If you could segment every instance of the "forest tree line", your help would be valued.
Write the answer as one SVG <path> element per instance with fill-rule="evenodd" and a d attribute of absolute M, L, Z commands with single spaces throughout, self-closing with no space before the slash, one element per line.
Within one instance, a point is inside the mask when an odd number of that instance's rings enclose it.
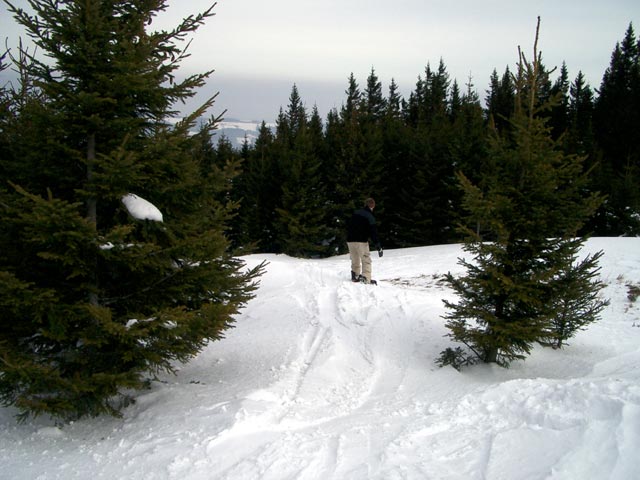
<path fill-rule="evenodd" d="M 236 165 L 238 174 L 228 195 L 239 206 L 228 233 L 234 246 L 244 251 L 274 252 L 304 257 L 325 256 L 345 252 L 345 219 L 368 196 L 376 198 L 380 235 L 386 249 L 462 241 L 456 227 L 460 224 L 462 194 L 456 178 L 456 171 L 477 183 L 491 170 L 492 160 L 487 154 L 491 133 L 508 131 L 514 110 L 515 78 L 508 66 L 502 74 L 494 70 L 484 99 L 475 91 L 470 79 L 464 87 L 450 77 L 443 59 L 435 69 L 428 65 L 407 99 L 402 97 L 393 79 L 385 93 L 373 67 L 363 86 L 351 73 L 341 108 L 331 110 L 323 121 L 315 107 L 309 111 L 294 83 L 286 108 L 281 108 L 274 129 L 262 122 L 255 144 L 245 143 L 241 150 L 234 150 L 229 140 L 221 135 L 214 145 L 202 145 L 203 164 Z M 591 87 L 581 71 L 572 82 L 565 63 L 558 69 L 543 68 L 544 82 L 538 93 L 540 104 L 548 102 L 553 106 L 545 112 L 549 133 L 565 153 L 585 156 L 585 168 L 590 170 L 589 190 L 603 194 L 607 198 L 581 233 L 599 236 L 637 235 L 640 231 L 640 95 L 640 45 L 630 24 L 621 43 L 616 44 L 598 90 Z"/>

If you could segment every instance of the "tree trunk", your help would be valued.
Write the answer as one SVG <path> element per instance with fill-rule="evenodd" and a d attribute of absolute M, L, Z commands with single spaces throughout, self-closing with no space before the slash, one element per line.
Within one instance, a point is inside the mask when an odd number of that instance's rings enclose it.
<path fill-rule="evenodd" d="M 87 139 L 87 171 L 87 182 L 90 186 L 93 178 L 93 172 L 96 155 L 96 146 L 95 133 L 90 133 Z M 92 195 L 86 202 L 86 210 L 87 218 L 97 232 L 97 199 Z M 94 272 L 88 296 L 90 305 L 98 305 L 97 284 L 97 258 L 94 258 Z"/>
<path fill-rule="evenodd" d="M 95 133 L 90 133 L 87 139 L 87 182 L 91 183 L 93 176 L 93 172 L 96 154 L 95 151 Z M 92 196 L 86 201 L 87 217 L 97 230 L 97 203 L 96 198 Z"/>
<path fill-rule="evenodd" d="M 485 347 L 484 352 L 484 363 L 497 363 L 499 347 L 495 345 L 495 338 L 493 338 L 492 326 L 487 324 L 487 336 L 493 340 L 494 345 L 489 346 Z M 505 300 L 504 296 L 501 296 L 496 299 L 495 314 L 496 318 L 501 319 L 504 313 L 504 306 Z"/>
<path fill-rule="evenodd" d="M 498 352 L 498 348 L 494 347 L 490 347 L 492 348 L 485 349 L 484 356 L 484 362 L 487 363 L 497 363 Z"/>

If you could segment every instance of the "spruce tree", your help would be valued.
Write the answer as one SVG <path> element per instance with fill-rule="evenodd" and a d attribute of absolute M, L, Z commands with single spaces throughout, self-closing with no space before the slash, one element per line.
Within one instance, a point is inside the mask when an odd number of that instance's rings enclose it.
<path fill-rule="evenodd" d="M 455 122 L 461 110 L 462 102 L 459 85 L 455 79 L 452 85 L 449 106 L 449 115 L 452 122 Z"/>
<path fill-rule="evenodd" d="M 254 145 L 250 150 L 238 181 L 241 195 L 239 212 L 236 218 L 234 236 L 236 240 L 235 246 L 245 251 L 258 250 L 264 252 L 273 252 L 277 251 L 276 210 L 281 200 L 281 191 L 278 179 L 280 174 L 277 159 L 274 135 L 270 127 L 263 121 L 258 130 L 258 137 Z"/>
<path fill-rule="evenodd" d="M 294 149 L 289 156 L 286 173 L 281 184 L 282 196 L 280 206 L 276 209 L 278 217 L 278 229 L 279 243 L 282 247 L 282 252 L 292 256 L 306 258 L 312 257 L 325 256 L 327 247 L 323 242 L 327 239 L 326 202 L 326 196 L 323 185 L 320 179 L 320 161 L 314 152 L 309 130 L 305 128 L 296 138 Z"/>
<path fill-rule="evenodd" d="M 464 172 L 465 176 L 474 183 L 480 182 L 483 176 L 487 171 L 487 153 L 488 143 L 487 139 L 488 131 L 479 98 L 473 87 L 472 81 L 470 77 L 466 91 L 462 96 L 458 109 L 458 113 L 453 120 L 451 140 L 449 148 L 452 166 L 457 171 Z M 462 210 L 462 192 L 460 188 L 450 188 L 449 199 L 452 205 L 452 223 L 457 224 L 461 221 L 460 214 Z M 479 224 L 469 226 L 477 231 Z"/>
<path fill-rule="evenodd" d="M 496 128 L 501 131 L 509 127 L 509 120 L 514 112 L 515 90 L 512 74 L 508 66 L 507 66 L 502 77 L 498 78 L 497 70 L 493 71 L 490 82 L 490 89 L 486 98 L 487 118 L 494 123 Z"/>
<path fill-rule="evenodd" d="M 567 150 L 582 155 L 589 155 L 594 156 L 594 142 L 593 121 L 594 99 L 593 91 L 587 83 L 583 73 L 579 71 L 574 82 L 570 85 L 569 92 L 568 118 L 569 127 L 566 140 Z M 594 163 L 593 159 L 590 159 L 590 163 Z"/>
<path fill-rule="evenodd" d="M 326 231 L 327 227 L 325 202 L 326 196 L 321 177 L 321 160 L 318 156 L 318 128 L 319 116 L 314 108 L 313 131 L 310 127 L 306 112 L 295 84 L 291 93 L 287 112 L 279 117 L 276 143 L 279 147 L 278 154 L 281 175 L 279 185 L 281 192 L 280 201 L 276 209 L 277 214 L 276 229 L 278 236 L 279 251 L 292 256 L 301 257 L 322 256 L 326 248 L 322 241 L 327 238 Z"/>
<path fill-rule="evenodd" d="M 324 133 L 324 126 L 318 110 L 317 105 L 314 105 L 307 127 L 312 147 L 314 153 L 323 163 L 326 158 L 327 151 Z"/>
<path fill-rule="evenodd" d="M 350 213 L 351 205 L 344 205 L 344 190 L 342 176 L 338 177 L 337 172 L 342 169 L 341 162 L 343 146 L 344 124 L 338 111 L 335 107 L 327 115 L 324 139 L 325 147 L 325 156 L 321 166 L 321 179 L 326 187 L 327 203 L 326 203 L 329 240 L 328 250 L 334 254 L 345 253 L 347 249 L 346 240 L 346 221 Z"/>
<path fill-rule="evenodd" d="M 298 87 L 294 84 L 290 95 L 288 107 L 286 113 L 286 118 L 289 129 L 289 139 L 292 145 L 298 135 L 306 126 L 308 120 L 305 106 L 299 94 Z"/>
<path fill-rule="evenodd" d="M 410 107 L 417 110 L 417 122 L 413 130 L 406 168 L 407 181 L 397 193 L 400 197 L 400 215 L 399 228 L 402 233 L 404 246 L 410 246 L 446 243 L 452 239 L 452 205 L 449 201 L 451 190 L 454 184 L 454 174 L 450 147 L 452 131 L 452 125 L 449 107 L 449 77 L 442 59 L 436 72 L 428 64 L 425 70 L 425 79 L 418 81 L 415 91 L 410 99 Z"/>
<path fill-rule="evenodd" d="M 616 45 L 611 57 L 610 65 L 603 76 L 594 110 L 594 129 L 598 145 L 602 152 L 603 171 L 608 174 L 608 188 L 605 192 L 608 197 L 599 214 L 598 235 L 637 235 L 640 231 L 640 145 L 636 139 L 640 126 L 640 49 L 632 23 L 627 28 L 623 41 Z"/>
<path fill-rule="evenodd" d="M 385 100 L 382 91 L 382 85 L 376 73 L 373 67 L 367 80 L 367 85 L 364 94 L 363 103 L 364 101 L 364 111 L 368 121 L 372 123 L 376 123 L 380 121 L 383 115 L 385 108 Z"/>
<path fill-rule="evenodd" d="M 384 206 L 384 221 L 380 224 L 378 229 L 380 237 L 384 241 L 384 245 L 389 248 L 395 248 L 402 245 L 404 236 L 403 225 L 403 209 L 407 208 L 401 201 L 397 192 L 401 191 L 410 180 L 410 171 L 408 167 L 411 137 L 411 131 L 404 122 L 403 102 L 400 96 L 396 82 L 392 79 L 389 88 L 385 111 L 382 122 L 382 133 L 384 166 L 383 179 L 385 185 Z"/>
<path fill-rule="evenodd" d="M 428 65 L 427 70 L 426 91 L 424 107 L 425 113 L 425 119 L 427 123 L 433 123 L 440 120 L 447 113 L 449 105 L 449 101 L 450 78 L 443 59 L 440 59 L 437 72 L 431 72 Z"/>
<path fill-rule="evenodd" d="M 570 86 L 568 74 L 568 69 L 565 62 L 563 62 L 559 76 L 554 83 L 551 89 L 551 94 L 555 100 L 555 104 L 551 110 L 549 124 L 552 129 L 552 135 L 556 139 L 567 132 L 569 125 L 569 94 Z"/>
<path fill-rule="evenodd" d="M 346 221 L 352 213 L 353 209 L 360 205 L 363 198 L 375 197 L 375 186 L 379 184 L 379 177 L 377 169 L 381 146 L 381 139 L 377 128 L 365 127 L 365 114 L 362 98 L 362 94 L 355 78 L 352 73 L 348 80 L 348 88 L 345 93 L 347 97 L 339 113 L 336 123 L 328 122 L 328 129 L 327 136 L 331 144 L 333 154 L 332 179 L 333 202 L 330 223 L 335 226 L 337 235 L 335 242 L 339 249 L 346 249 Z"/>
<path fill-rule="evenodd" d="M 459 278 L 447 274 L 447 282 L 459 297 L 458 303 L 444 301 L 449 311 L 445 316 L 450 338 L 465 345 L 469 350 L 448 348 L 443 353 L 439 363 L 458 366 L 479 361 L 497 363 L 504 366 L 529 354 L 533 345 L 547 340 L 555 320 L 566 314 L 577 316 L 598 310 L 596 297 L 588 297 L 601 288 L 591 278 L 597 263 L 575 264 L 584 239 L 575 235 L 601 201 L 599 195 L 583 193 L 588 178 L 583 171 L 583 157 L 564 154 L 542 113 L 548 110 L 549 103 L 541 104 L 538 86 L 547 84 L 537 47 L 538 33 L 537 29 L 533 60 L 529 62 L 521 52 L 516 78 L 516 107 L 511 123 L 511 134 L 495 132 L 489 151 L 492 170 L 478 186 L 460 173 L 459 177 L 464 193 L 464 207 L 470 214 L 469 220 L 481 222 L 488 233 L 487 239 L 467 227 L 462 230 L 468 238 L 463 248 L 471 258 L 459 260 L 467 272 Z M 572 312 L 567 306 L 584 303 L 587 307 Z M 563 322 L 577 324 L 581 321 L 574 318 Z"/>
<path fill-rule="evenodd" d="M 357 119 L 363 136 L 363 143 L 362 154 L 364 161 L 362 175 L 366 182 L 360 196 L 364 198 L 373 197 L 377 199 L 376 208 L 379 215 L 384 217 L 388 180 L 387 176 L 388 160 L 384 147 L 384 127 L 383 117 L 386 109 L 386 101 L 382 92 L 382 85 L 377 76 L 374 69 L 372 68 L 362 100 L 361 113 Z"/>
<path fill-rule="evenodd" d="M 191 135 L 197 120 L 213 103 L 213 98 L 176 125 L 174 103 L 191 97 L 210 75 L 210 71 L 177 81 L 175 73 L 186 53 L 178 44 L 213 15 L 213 6 L 201 14 L 189 16 L 170 31 L 152 31 L 154 15 L 167 9 L 167 1 L 75 0 L 66 2 L 29 0 L 33 15 L 6 1 L 17 22 L 24 26 L 47 61 L 22 51 L 15 67 L 25 73 L 12 103 L 14 113 L 7 125 L 12 134 L 3 159 L 3 183 L 0 189 L 0 397 L 3 404 L 16 406 L 23 417 L 45 413 L 63 419 L 106 413 L 117 414 L 129 398 L 127 391 L 144 387 L 157 371 L 174 371 L 176 361 L 188 361 L 210 341 L 222 338 L 243 304 L 251 298 L 261 267 L 245 272 L 243 262 L 229 255 L 224 231 L 235 206 L 225 200 L 235 169 L 207 164 L 203 155 L 196 155 L 204 135 L 210 135 L 216 120 L 212 118 L 200 134 Z M 162 214 L 145 215 L 127 205 L 133 194 L 150 201 Z"/>
<path fill-rule="evenodd" d="M 418 125 L 420 114 L 420 106 L 422 103 L 422 99 L 424 88 L 424 81 L 419 74 L 414 90 L 410 94 L 403 109 L 404 118 L 407 125 L 416 128 Z"/>
<path fill-rule="evenodd" d="M 345 92 L 346 96 L 346 100 L 341 109 L 341 116 L 343 120 L 354 117 L 358 114 L 361 107 L 361 101 L 362 95 L 355 77 L 353 73 L 351 73 L 348 79 L 348 87 Z"/>

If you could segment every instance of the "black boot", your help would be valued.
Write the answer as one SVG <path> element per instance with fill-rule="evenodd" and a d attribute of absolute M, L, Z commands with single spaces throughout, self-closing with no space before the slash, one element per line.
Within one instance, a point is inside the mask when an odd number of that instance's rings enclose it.
<path fill-rule="evenodd" d="M 359 278 L 358 277 L 355 273 L 356 272 L 351 271 L 351 276 L 352 282 L 359 282 Z"/>
<path fill-rule="evenodd" d="M 378 285 L 376 281 L 372 279 L 373 280 L 368 281 L 366 277 L 362 275 L 359 275 L 357 280 L 354 280 L 362 283 L 374 285 Z"/>

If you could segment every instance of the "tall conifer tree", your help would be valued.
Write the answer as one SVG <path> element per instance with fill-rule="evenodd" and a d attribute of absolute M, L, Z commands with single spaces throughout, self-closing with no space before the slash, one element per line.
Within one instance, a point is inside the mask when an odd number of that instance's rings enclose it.
<path fill-rule="evenodd" d="M 385 184 L 384 209 L 384 220 L 379 227 L 380 238 L 384 241 L 385 246 L 392 248 L 401 246 L 404 234 L 403 229 L 403 209 L 407 207 L 402 203 L 398 194 L 410 180 L 409 157 L 409 146 L 412 138 L 411 131 L 404 121 L 403 102 L 396 83 L 393 78 L 389 86 L 386 108 L 382 124 L 384 169 L 383 180 Z"/>
<path fill-rule="evenodd" d="M 233 316 L 251 296 L 260 268 L 245 272 L 243 263 L 229 255 L 224 230 L 234 207 L 223 200 L 235 171 L 210 165 L 195 151 L 214 126 L 213 118 L 196 137 L 190 134 L 197 120 L 213 103 L 213 97 L 186 119 L 173 126 L 174 103 L 191 97 L 211 73 L 195 74 L 177 82 L 175 73 L 186 53 L 177 45 L 213 15 L 213 6 L 201 14 L 187 17 L 173 31 L 151 31 L 154 16 L 167 9 L 167 1 L 107 0 L 28 0 L 32 14 L 7 1 L 10 10 L 48 59 L 21 54 L 17 66 L 24 73 L 21 91 L 29 93 L 22 102 L 16 102 L 11 127 L 13 133 L 3 164 L 8 182 L 0 186 L 0 396 L 3 403 L 15 405 L 24 415 L 46 413 L 63 418 L 118 412 L 127 389 L 143 387 L 152 374 L 161 370 L 173 371 L 175 361 L 188 361 L 209 341 L 221 338 L 234 321 Z M 138 194 L 159 209 L 163 217 L 138 213 L 124 202 Z"/>
<path fill-rule="evenodd" d="M 486 99 L 487 115 L 499 131 L 509 127 L 509 120 L 514 113 L 515 95 L 515 88 L 513 82 L 513 77 L 508 66 L 507 66 L 503 75 L 499 80 L 496 69 L 493 71 L 490 84 L 490 90 Z"/>
<path fill-rule="evenodd" d="M 630 24 L 621 43 L 617 44 L 612 54 L 610 64 L 603 77 L 599 90 L 599 95 L 595 103 L 594 120 L 594 129 L 597 141 L 602 153 L 603 170 L 610 173 L 608 180 L 609 191 L 604 192 L 609 195 L 599 215 L 598 234 L 607 235 L 619 235 L 624 234 L 637 235 L 640 231 L 640 144 L 636 139 L 640 127 L 640 48 L 632 24 Z"/>
<path fill-rule="evenodd" d="M 295 84 L 292 89 L 286 113 L 279 118 L 276 142 L 279 147 L 280 177 L 281 198 L 276 209 L 279 250 L 289 255 L 300 257 L 321 256 L 327 248 L 322 242 L 327 238 L 326 231 L 327 227 L 325 202 L 326 195 L 322 181 L 321 160 L 318 155 L 319 151 L 318 129 L 323 128 L 319 124 L 320 119 L 315 108 L 311 124 Z"/>
<path fill-rule="evenodd" d="M 333 168 L 334 184 L 333 188 L 335 195 L 331 223 L 337 227 L 339 236 L 338 247 L 344 249 L 347 244 L 343 241 L 346 237 L 345 222 L 352 212 L 353 208 L 359 205 L 363 199 L 373 195 L 371 188 L 377 183 L 371 174 L 373 170 L 369 168 L 368 151 L 368 146 L 363 127 L 365 113 L 363 109 L 362 93 L 352 72 L 348 80 L 348 87 L 346 91 L 346 99 L 339 113 L 338 123 L 333 126 L 330 137 L 334 147 L 333 151 L 335 156 Z"/>
<path fill-rule="evenodd" d="M 594 97 L 591 87 L 587 84 L 583 73 L 580 71 L 573 82 L 570 86 L 569 91 L 568 119 L 569 127 L 567 135 L 567 146 L 568 150 L 583 155 L 590 155 L 589 161 L 593 164 L 594 144 L 593 119 Z"/>
<path fill-rule="evenodd" d="M 412 98 L 416 104 L 413 108 L 417 109 L 417 119 L 409 152 L 409 159 L 406 172 L 408 180 L 397 194 L 401 197 L 401 229 L 405 246 L 445 243 L 450 239 L 453 232 L 452 225 L 452 213 L 449 195 L 455 181 L 450 149 L 452 126 L 449 110 L 449 77 L 442 59 L 436 72 L 428 64 L 425 70 L 425 80 L 419 80 Z"/>
<path fill-rule="evenodd" d="M 372 123 L 376 123 L 380 121 L 385 111 L 385 100 L 382 91 L 382 85 L 373 67 L 367 80 L 367 85 L 364 94 L 363 103 L 364 101 L 364 112 L 368 120 Z"/>
<path fill-rule="evenodd" d="M 281 195 L 280 183 L 276 180 L 280 176 L 275 143 L 274 135 L 270 127 L 263 121 L 258 130 L 258 136 L 243 167 L 239 181 L 242 195 L 240 199 L 240 209 L 236 220 L 234 236 L 237 240 L 236 246 L 251 250 L 256 249 L 265 252 L 276 252 L 278 242 L 276 228 L 276 208 L 280 205 Z"/>
<path fill-rule="evenodd" d="M 449 145 L 452 167 L 457 172 L 463 172 L 465 177 L 476 183 L 480 182 L 483 175 L 487 173 L 488 130 L 484 118 L 483 110 L 478 96 L 474 89 L 470 77 L 466 92 L 461 98 L 458 113 L 453 120 L 451 140 Z M 452 205 L 452 222 L 459 223 L 461 219 L 458 213 L 462 211 L 462 191 L 458 188 L 451 188 L 448 198 Z M 479 227 L 476 223 L 475 230 Z"/>
<path fill-rule="evenodd" d="M 549 123 L 552 130 L 553 135 L 556 139 L 567 132 L 569 125 L 569 94 L 570 86 L 568 73 L 568 69 L 564 61 L 560 70 L 560 74 L 554 83 L 551 90 L 551 94 L 554 98 L 555 104 L 551 110 Z"/>

